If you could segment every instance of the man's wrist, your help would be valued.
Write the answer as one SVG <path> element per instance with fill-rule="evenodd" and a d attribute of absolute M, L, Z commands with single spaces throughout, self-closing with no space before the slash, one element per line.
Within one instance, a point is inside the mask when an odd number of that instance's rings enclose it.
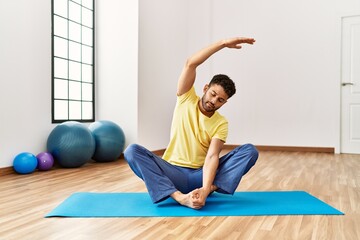
<path fill-rule="evenodd" d="M 221 47 L 223 48 L 227 47 L 227 41 L 225 40 L 221 40 L 220 43 Z"/>
<path fill-rule="evenodd" d="M 206 185 L 206 187 L 202 187 L 203 191 L 207 194 L 205 195 L 209 195 L 211 192 L 211 186 L 207 187 Z"/>

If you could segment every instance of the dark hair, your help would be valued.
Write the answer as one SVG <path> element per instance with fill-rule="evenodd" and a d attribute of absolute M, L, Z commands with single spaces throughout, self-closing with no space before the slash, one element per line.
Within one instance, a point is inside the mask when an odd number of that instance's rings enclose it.
<path fill-rule="evenodd" d="M 231 97 L 235 94 L 236 90 L 234 82 L 226 75 L 222 74 L 218 74 L 218 75 L 213 76 L 212 80 L 210 81 L 209 86 L 216 84 L 222 86 L 225 92 L 228 96 L 229 99 Z"/>

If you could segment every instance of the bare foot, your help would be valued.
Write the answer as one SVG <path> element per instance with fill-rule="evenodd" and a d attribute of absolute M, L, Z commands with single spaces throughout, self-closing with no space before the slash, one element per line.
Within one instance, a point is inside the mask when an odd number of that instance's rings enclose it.
<path fill-rule="evenodd" d="M 199 209 L 203 206 L 198 206 L 195 202 L 198 197 L 196 191 L 193 191 L 189 193 L 185 194 L 184 194 L 179 191 L 177 191 L 170 195 L 175 201 L 176 201 L 180 204 L 187 207 L 195 209 Z"/>

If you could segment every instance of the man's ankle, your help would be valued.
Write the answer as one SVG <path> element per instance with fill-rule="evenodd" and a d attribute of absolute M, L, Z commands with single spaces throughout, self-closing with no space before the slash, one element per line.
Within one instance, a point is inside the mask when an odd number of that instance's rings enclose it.
<path fill-rule="evenodd" d="M 212 193 L 217 190 L 218 190 L 218 187 L 215 185 L 211 185 L 210 191 L 211 189 L 210 193 Z"/>
<path fill-rule="evenodd" d="M 178 202 L 182 200 L 184 196 L 184 194 L 179 191 L 175 191 L 174 193 L 170 194 L 170 198 L 171 197 L 176 201 Z"/>

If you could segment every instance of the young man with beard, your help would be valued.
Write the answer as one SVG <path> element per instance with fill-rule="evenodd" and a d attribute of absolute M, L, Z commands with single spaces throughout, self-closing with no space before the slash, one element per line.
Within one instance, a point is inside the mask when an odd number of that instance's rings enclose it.
<path fill-rule="evenodd" d="M 214 191 L 226 194 L 234 194 L 243 175 L 247 173 L 255 163 L 258 157 L 258 152 L 252 144 L 246 144 L 238 147 L 220 158 L 220 154 L 228 134 L 228 123 L 225 117 L 219 114 L 217 110 L 225 104 L 233 95 L 236 91 L 234 82 L 227 76 L 222 74 L 215 75 L 209 83 L 204 86 L 202 97 L 197 96 L 193 87 L 196 77 L 196 69 L 212 55 L 224 48 L 240 49 L 243 44 L 252 44 L 256 41 L 252 38 L 233 38 L 217 42 L 197 52 L 187 60 L 178 81 L 177 92 L 177 101 L 172 121 L 170 142 L 163 156 L 159 157 L 142 146 L 135 144 L 130 145 L 124 152 L 124 157 L 135 174 L 144 181 L 153 202 L 158 203 L 170 197 L 182 205 L 199 210 L 205 205 L 207 197 Z"/>

